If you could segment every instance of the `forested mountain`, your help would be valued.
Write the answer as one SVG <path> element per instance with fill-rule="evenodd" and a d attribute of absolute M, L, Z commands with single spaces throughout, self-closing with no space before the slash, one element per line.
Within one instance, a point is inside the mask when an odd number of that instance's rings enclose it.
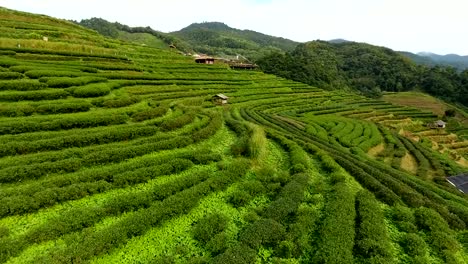
<path fill-rule="evenodd" d="M 192 46 L 194 50 L 204 53 L 210 54 L 234 56 L 241 55 L 253 59 L 257 58 L 266 52 L 277 51 L 290 51 L 294 49 L 298 43 L 287 39 L 267 35 L 249 30 L 241 30 L 232 28 L 223 23 L 215 22 L 209 22 L 205 23 L 195 23 L 179 31 L 171 33 L 171 34 L 187 42 Z"/>
<path fill-rule="evenodd" d="M 236 57 L 238 56 L 254 60 L 272 51 L 290 51 L 294 49 L 298 43 L 287 39 L 269 36 L 264 34 L 249 30 L 241 30 L 232 28 L 222 23 L 217 22 L 201 23 L 195 23 L 190 25 L 182 30 L 170 33 L 164 33 L 153 29 L 149 27 L 131 27 L 116 22 L 112 23 L 100 18 L 93 18 L 83 20 L 78 24 L 93 29 L 106 36 L 118 39 L 159 47 L 167 47 L 172 44 L 179 50 L 185 52 L 195 52 L 218 56 L 229 57 Z M 160 41 L 161 44 L 151 45 Z M 151 39 L 147 35 L 154 37 Z M 141 34 L 147 34 L 143 37 Z"/>
<path fill-rule="evenodd" d="M 440 55 L 432 53 L 423 52 L 416 54 L 408 52 L 399 52 L 407 57 L 411 59 L 416 63 L 421 65 L 432 66 L 446 66 L 453 67 L 461 71 L 462 70 L 468 69 L 468 56 L 461 56 L 456 54 Z"/>
<path fill-rule="evenodd" d="M 419 66 L 410 59 L 388 48 L 373 46 L 365 43 L 347 42 L 333 43 L 321 41 L 314 41 L 298 45 L 294 51 L 284 53 L 278 52 L 271 53 L 257 62 L 265 72 L 271 73 L 294 80 L 331 89 L 350 89 L 359 91 L 367 96 L 379 96 L 382 90 L 395 92 L 419 89 L 444 99 L 461 103 L 468 105 L 468 70 L 460 73 L 455 69 L 450 67 L 437 66 L 433 67 Z"/>

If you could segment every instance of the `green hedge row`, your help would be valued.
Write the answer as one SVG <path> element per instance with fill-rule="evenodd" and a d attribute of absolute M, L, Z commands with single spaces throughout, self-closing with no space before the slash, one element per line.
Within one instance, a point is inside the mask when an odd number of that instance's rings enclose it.
<path fill-rule="evenodd" d="M 95 84 L 91 84 L 69 88 L 68 88 L 71 93 L 74 97 L 82 98 L 93 97 L 97 97 L 106 95 L 110 93 L 111 89 L 115 87 L 115 84 L 112 85 L 108 83 L 99 83 Z"/>
<path fill-rule="evenodd" d="M 29 116 L 37 113 L 42 115 L 53 114 L 70 113 L 85 112 L 89 110 L 93 105 L 85 101 L 72 101 L 70 102 L 63 102 L 43 103 L 15 104 L 9 105 L 5 104 L 0 106 L 0 116 L 10 117 L 14 117 Z"/>
<path fill-rule="evenodd" d="M 391 243 L 390 238 L 387 232 L 387 227 L 385 221 L 384 214 L 378 202 L 374 197 L 373 194 L 366 190 L 361 190 L 356 195 L 356 209 L 357 213 L 356 226 L 356 240 L 355 249 L 356 255 L 367 263 L 392 263 L 392 255 L 390 249 L 390 245 Z"/>
<path fill-rule="evenodd" d="M 46 83 L 48 87 L 53 88 L 67 88 L 73 86 L 80 86 L 92 83 L 104 82 L 108 80 L 107 79 L 100 77 L 88 76 L 84 76 L 82 77 L 78 77 L 74 78 L 68 77 L 64 77 L 42 78 L 38 80 Z"/>
<path fill-rule="evenodd" d="M 39 79 L 43 77 L 81 77 L 87 75 L 87 73 L 85 73 L 77 71 L 73 71 L 55 70 L 29 70 L 24 73 L 26 76 L 32 79 Z"/>
<path fill-rule="evenodd" d="M 23 75 L 21 73 L 13 72 L 1 72 L 0 70 L 0 80 L 6 80 L 19 79 L 23 78 Z"/>
<path fill-rule="evenodd" d="M 328 201 L 324 208 L 324 218 L 320 229 L 319 230 L 319 238 L 318 247 L 314 259 L 316 263 L 353 263 L 354 259 L 353 255 L 353 251 L 355 235 L 355 218 L 356 214 L 355 209 L 355 199 L 353 194 L 345 183 L 339 183 L 334 186 L 333 190 L 329 195 Z"/>
<path fill-rule="evenodd" d="M 431 209 L 422 207 L 415 210 L 415 214 L 416 222 L 419 229 L 424 231 L 427 235 L 426 237 L 426 241 L 436 253 L 440 257 L 442 258 L 445 263 L 457 263 L 455 255 L 461 248 L 461 246 L 457 240 L 455 234 L 449 227 L 447 221 L 443 218 L 435 211 Z"/>
<path fill-rule="evenodd" d="M 352 156 L 344 154 L 342 150 L 337 149 L 337 146 L 331 145 L 296 128 L 278 120 L 261 113 L 257 113 L 247 110 L 245 112 L 246 116 L 252 115 L 256 118 L 251 120 L 259 122 L 267 126 L 272 126 L 284 133 L 293 140 L 303 140 L 306 142 L 312 142 L 318 146 L 311 149 L 315 152 L 321 149 L 330 152 L 337 161 L 343 166 L 356 170 L 356 175 L 363 175 L 362 179 L 368 181 L 371 175 L 377 179 L 376 184 L 384 185 L 385 189 L 378 188 L 383 191 L 377 193 L 377 197 L 390 195 L 394 197 L 386 202 L 394 200 L 399 201 L 401 196 L 405 202 L 410 205 L 416 207 L 423 205 L 429 206 L 449 219 L 451 225 L 455 228 L 461 228 L 465 225 L 461 219 L 465 217 L 467 210 L 467 202 L 455 195 L 448 192 L 433 184 L 421 181 L 402 172 L 390 168 L 380 162 L 375 161 L 359 156 Z M 452 201 L 460 205 L 457 208 L 448 206 L 448 201 Z M 389 187 L 393 192 L 388 192 Z"/>
<path fill-rule="evenodd" d="M 25 233 L 16 240 L 7 239 L 4 243 L 7 245 L 7 251 L 0 249 L 0 260 L 17 255 L 24 249 L 26 245 L 29 245 L 59 238 L 59 237 L 91 226 L 106 217 L 119 215 L 125 212 L 131 211 L 135 211 L 141 208 L 147 208 L 159 201 L 163 200 L 192 187 L 198 185 L 213 175 L 208 171 L 202 171 L 183 178 L 157 186 L 147 191 L 131 192 L 118 195 L 108 200 L 101 207 L 70 209 Z M 180 172 L 182 170 L 172 171 L 169 170 L 152 177 L 161 175 Z M 169 164 L 173 165 L 185 161 L 176 159 Z M 177 165 L 179 169 L 186 169 L 181 165 Z M 132 176 L 136 175 L 134 172 Z"/>
<path fill-rule="evenodd" d="M 78 133 L 74 135 L 35 141 L 16 141 L 4 144 L 0 152 L 0 157 L 11 155 L 19 155 L 44 151 L 59 150 L 66 148 L 105 144 L 113 142 L 126 141 L 141 137 L 150 136 L 156 133 L 158 129 L 154 127 L 126 127 L 118 130 L 110 128 L 108 131 L 103 131 L 98 133 L 86 134 L 82 134 Z"/>
<path fill-rule="evenodd" d="M 9 134 L 16 134 L 39 131 L 50 131 L 66 129 L 95 127 L 100 126 L 105 126 L 125 123 L 130 118 L 124 113 L 112 113 L 114 114 L 102 115 L 104 114 L 96 115 L 60 116 L 55 119 L 37 120 L 25 120 L 21 119 L 13 120 L 7 120 L 0 123 L 0 135 Z"/>
<path fill-rule="evenodd" d="M 70 235 L 64 238 L 65 243 L 64 247 L 52 249 L 46 256 L 41 257 L 38 261 L 48 262 L 53 260 L 66 259 L 74 261 L 80 260 L 85 261 L 105 253 L 125 243 L 133 237 L 138 236 L 143 234 L 152 227 L 160 224 L 166 220 L 188 212 L 197 205 L 201 199 L 211 192 L 223 190 L 246 173 L 249 168 L 249 164 L 243 160 L 237 160 L 230 164 L 222 164 L 218 173 L 206 181 L 177 193 L 160 202 L 153 203 L 149 208 L 140 210 L 131 215 L 121 218 L 117 221 L 109 226 L 91 233 Z"/>
<path fill-rule="evenodd" d="M 0 81 L 0 91 L 8 90 L 17 91 L 25 91 L 40 90 L 45 89 L 48 87 L 44 84 L 33 80 L 9 80 L 7 81 Z"/>
<path fill-rule="evenodd" d="M 207 126 L 193 132 L 192 137 L 183 135 L 161 140 L 158 143 L 153 140 L 149 143 L 138 145 L 128 145 L 124 147 L 118 146 L 111 148 L 103 148 L 85 154 L 83 153 L 77 158 L 62 159 L 55 162 L 51 161 L 28 165 L 13 166 L 0 170 L 0 182 L 14 182 L 26 179 L 36 179 L 52 173 L 59 173 L 75 171 L 85 166 L 92 166 L 124 161 L 125 160 L 147 154 L 154 151 L 171 149 L 184 147 L 207 138 L 215 133 L 222 125 L 222 118 L 213 118 Z"/>
<path fill-rule="evenodd" d="M 79 199 L 85 196 L 103 192 L 115 188 L 121 188 L 127 185 L 141 183 L 162 175 L 178 172 L 188 167 L 193 163 L 198 164 L 207 164 L 215 161 L 219 161 L 220 157 L 205 151 L 195 151 L 181 155 L 177 155 L 162 159 L 147 159 L 147 161 L 142 163 L 130 163 L 122 166 L 104 167 L 102 169 L 86 170 L 72 174 L 66 174 L 58 176 L 17 189 L 11 190 L 0 197 L 2 206 L 0 206 L 1 215 L 4 216 L 15 214 L 32 213 L 41 208 L 51 206 L 61 202 Z"/>
<path fill-rule="evenodd" d="M 13 91 L 9 91 L 0 93 L 0 101 L 11 101 L 15 102 L 22 101 L 31 101 L 50 100 L 63 99 L 68 97 L 69 93 L 63 90 L 53 89 L 55 90 L 47 90 L 29 91 L 19 92 Z"/>
<path fill-rule="evenodd" d="M 168 107 L 162 106 L 158 107 L 157 107 L 146 110 L 139 112 L 136 113 L 132 115 L 132 121 L 139 122 L 160 117 L 166 114 L 168 110 Z"/>

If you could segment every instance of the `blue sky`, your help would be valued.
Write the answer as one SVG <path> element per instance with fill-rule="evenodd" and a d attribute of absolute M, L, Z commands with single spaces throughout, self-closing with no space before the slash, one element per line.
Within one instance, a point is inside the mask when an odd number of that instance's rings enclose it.
<path fill-rule="evenodd" d="M 0 6 L 30 12 L 44 14 L 60 18 L 79 20 L 94 17 L 100 17 L 110 21 L 115 21 L 132 26 L 150 26 L 154 29 L 166 32 L 178 30 L 194 22 L 215 21 L 223 22 L 234 28 L 255 30 L 266 34 L 283 37 L 302 42 L 319 39 L 326 40 L 340 38 L 383 46 L 394 49 L 414 52 L 427 51 L 443 54 L 452 53 L 468 55 L 468 3 L 464 0 L 355 0 L 227 0 L 128 0 L 101 1 L 91 0 L 0 0 Z"/>

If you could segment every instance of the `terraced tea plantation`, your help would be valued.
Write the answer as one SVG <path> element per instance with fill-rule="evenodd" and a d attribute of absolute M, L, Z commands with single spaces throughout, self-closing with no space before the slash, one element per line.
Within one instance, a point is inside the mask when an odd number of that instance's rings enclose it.
<path fill-rule="evenodd" d="M 326 91 L 255 71 L 236 71 L 223 64 L 201 65 L 173 50 L 156 49 L 108 39 L 72 23 L 0 8 L 0 263 L 466 263 L 468 259 L 468 198 L 445 181 L 446 177 L 466 171 L 461 162 L 466 157 L 467 141 L 442 131 L 429 129 L 423 124 L 438 117 L 434 114 L 338 91 Z M 229 96 L 227 105 L 216 105 L 211 99 L 217 93 Z M 445 148 L 451 149 L 452 155 L 440 153 Z M 438 151 L 430 144 L 440 142 Z"/>

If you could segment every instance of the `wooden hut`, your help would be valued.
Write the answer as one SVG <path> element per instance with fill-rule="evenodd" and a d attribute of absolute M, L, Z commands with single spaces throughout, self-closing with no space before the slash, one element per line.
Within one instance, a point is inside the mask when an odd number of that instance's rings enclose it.
<path fill-rule="evenodd" d="M 195 59 L 196 64 L 197 63 L 204 64 L 214 64 L 215 59 L 212 57 L 199 57 Z"/>
<path fill-rule="evenodd" d="M 212 97 L 212 101 L 216 104 L 223 105 L 227 104 L 228 102 L 229 97 L 225 96 L 227 95 L 221 94 L 217 94 Z"/>

